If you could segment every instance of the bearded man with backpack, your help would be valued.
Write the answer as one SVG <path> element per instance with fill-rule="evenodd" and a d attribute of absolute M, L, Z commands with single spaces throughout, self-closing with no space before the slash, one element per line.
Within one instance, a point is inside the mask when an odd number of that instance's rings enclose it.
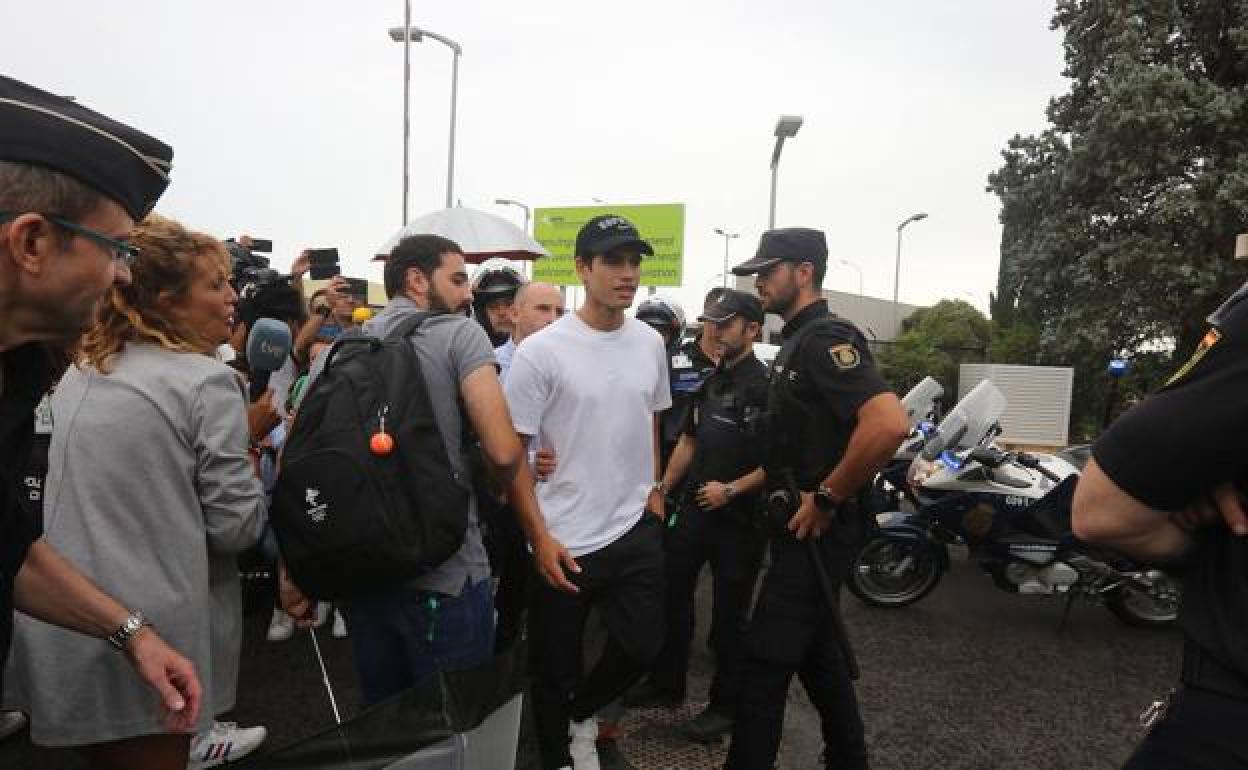
<path fill-rule="evenodd" d="M 473 298 L 461 248 L 452 241 L 431 234 L 405 237 L 388 257 L 384 275 L 389 304 L 356 335 L 346 335 L 316 360 L 286 451 L 274 503 L 274 525 L 290 577 L 282 581 L 282 606 L 307 626 L 312 598 L 341 600 L 366 706 L 409 688 L 438 671 L 467 669 L 489 660 L 494 650 L 494 623 L 489 564 L 479 528 L 469 453 L 473 438 L 523 520 L 541 523 L 526 455 L 512 425 L 498 377 L 493 349 L 482 327 L 463 314 Z"/>

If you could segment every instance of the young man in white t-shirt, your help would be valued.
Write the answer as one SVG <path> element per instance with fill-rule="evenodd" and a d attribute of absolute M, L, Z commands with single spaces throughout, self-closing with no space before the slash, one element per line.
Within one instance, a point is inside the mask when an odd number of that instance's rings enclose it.
<path fill-rule="evenodd" d="M 586 292 L 585 305 L 525 341 L 516 351 L 505 389 L 517 433 L 553 450 L 559 459 L 553 474 L 536 488 L 544 521 L 523 521 L 541 578 L 531 597 L 529 635 L 534 680 L 533 699 L 543 766 L 548 770 L 597 770 L 595 713 L 639 679 L 662 645 L 664 614 L 662 529 L 663 497 L 660 485 L 657 413 L 671 406 L 666 354 L 660 335 L 644 323 L 625 315 L 639 287 L 641 257 L 654 252 L 628 221 L 615 215 L 592 218 L 577 235 L 575 263 Z M 582 675 L 582 638 L 590 607 L 596 608 L 609 630 L 604 655 L 588 674 Z"/>

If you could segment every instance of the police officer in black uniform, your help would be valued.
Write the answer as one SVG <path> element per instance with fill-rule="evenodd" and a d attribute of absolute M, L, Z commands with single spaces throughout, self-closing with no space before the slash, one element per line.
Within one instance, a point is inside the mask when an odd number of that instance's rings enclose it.
<path fill-rule="evenodd" d="M 1210 329 L 1192 356 L 1159 391 L 1122 415 L 1094 444 L 1093 455 L 1076 490 L 1073 513 L 1074 532 L 1082 539 L 1108 546 L 1182 576 L 1182 598 L 1178 622 L 1185 638 L 1179 687 L 1147 709 L 1141 719 L 1151 730 L 1124 767 L 1130 770 L 1170 768 L 1248 768 L 1248 574 L 1248 524 L 1243 497 L 1248 488 L 1248 292 L 1247 283 L 1210 317 Z"/>
<path fill-rule="evenodd" d="M 720 364 L 693 394 L 683 433 L 664 472 L 662 486 L 668 491 L 687 479 L 678 504 L 669 515 L 666 546 L 667 628 L 665 643 L 642 693 L 655 702 L 678 703 L 685 698 L 688 664 L 695 623 L 694 594 L 702 565 L 711 564 L 713 601 L 710 642 L 717 663 L 707 708 L 681 730 L 699 742 L 715 739 L 730 730 L 740 693 L 741 625 L 750 586 L 762 552 L 762 541 L 757 519 L 762 483 L 761 454 L 754 428 L 767 403 L 767 367 L 753 354 L 753 344 L 761 331 L 764 315 L 759 298 L 744 292 L 723 289 L 712 296 L 701 315 L 703 344 L 716 346 Z"/>
<path fill-rule="evenodd" d="M 757 274 L 756 287 L 766 310 L 784 317 L 783 344 L 772 367 L 765 424 L 764 459 L 768 544 L 747 608 L 743 683 L 726 770 L 766 770 L 772 768 L 780 740 L 787 692 L 796 673 L 820 715 L 826 767 L 835 770 L 868 767 L 863 727 L 852 682 L 857 669 L 839 613 L 839 593 L 853 547 L 864 531 L 855 499 L 895 451 L 909 430 L 904 409 L 878 374 L 862 334 L 853 325 L 832 315 L 820 294 L 828 254 L 823 233 L 804 227 L 765 231 L 755 257 L 733 269 L 736 274 Z"/>
<path fill-rule="evenodd" d="M 161 142 L 82 105 L 0 75 L 0 673 L 10 646 L 14 608 L 48 622 L 113 642 L 171 712 L 169 728 L 184 732 L 195 727 L 201 690 L 192 665 L 149 628 L 139 608 L 124 606 L 124 586 L 117 600 L 103 593 L 41 538 L 36 516 L 27 508 L 39 462 L 31 459 L 36 440 L 36 409 L 58 374 L 58 359 L 94 321 L 96 306 L 113 284 L 129 282 L 127 234 L 151 210 L 169 182 L 173 150 Z"/>
<path fill-rule="evenodd" d="M 684 310 L 673 301 L 660 295 L 645 299 L 637 308 L 636 318 L 655 328 L 664 338 L 668 351 L 672 401 L 672 407 L 662 413 L 660 418 L 661 466 L 665 469 L 684 428 L 693 394 L 715 367 L 717 357 L 702 336 L 687 342 L 681 342 L 686 326 Z M 714 296 L 724 289 L 717 288 L 707 294 L 707 303 Z"/>

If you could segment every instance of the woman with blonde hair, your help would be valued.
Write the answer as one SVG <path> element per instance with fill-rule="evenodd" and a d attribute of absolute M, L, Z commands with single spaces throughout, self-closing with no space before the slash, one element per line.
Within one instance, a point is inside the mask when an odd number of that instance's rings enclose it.
<path fill-rule="evenodd" d="M 204 684 L 200 732 L 212 726 L 212 716 L 233 708 L 242 631 L 241 601 L 235 555 L 258 542 L 264 523 L 264 493 L 249 458 L 245 397 L 235 373 L 214 356 L 216 348 L 230 337 L 237 296 L 229 284 L 229 256 L 219 241 L 152 214 L 136 228 L 131 241 L 139 250 L 128 286 L 114 286 L 101 305 L 97 325 L 84 337 L 78 360 L 57 386 L 50 402 L 54 421 L 44 507 L 45 537 L 106 591 L 132 599 L 159 633 L 194 662 Z M 19 615 L 10 672 L 17 699 L 31 715 L 31 739 L 41 745 L 78 747 L 94 768 L 183 769 L 187 763 L 192 735 L 164 733 L 157 702 L 110 646 Z"/>

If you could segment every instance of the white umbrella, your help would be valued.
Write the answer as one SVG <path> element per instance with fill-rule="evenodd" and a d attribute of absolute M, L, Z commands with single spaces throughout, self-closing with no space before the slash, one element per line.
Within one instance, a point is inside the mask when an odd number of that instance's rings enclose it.
<path fill-rule="evenodd" d="M 543 246 L 511 222 L 499 216 L 472 208 L 456 207 L 436 211 L 414 219 L 387 240 L 374 259 L 384 261 L 402 238 L 410 235 L 427 234 L 438 235 L 454 241 L 462 248 L 468 262 L 479 263 L 493 257 L 517 260 L 533 260 L 549 254 Z"/>

